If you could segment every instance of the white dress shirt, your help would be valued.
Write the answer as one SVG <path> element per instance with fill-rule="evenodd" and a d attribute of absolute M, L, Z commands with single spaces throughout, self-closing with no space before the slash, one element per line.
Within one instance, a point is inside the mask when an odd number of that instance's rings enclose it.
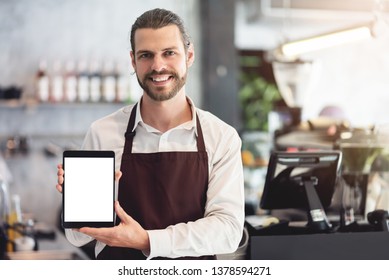
<path fill-rule="evenodd" d="M 196 113 L 198 114 L 203 133 L 206 150 L 208 155 L 209 173 L 209 180 L 204 218 L 199 219 L 195 222 L 181 223 L 157 230 L 148 230 L 150 245 L 150 251 L 147 258 L 160 257 L 176 258 L 183 256 L 198 256 L 230 253 L 236 250 L 241 239 L 244 221 L 244 194 L 243 171 L 241 157 L 241 141 L 235 129 L 208 112 L 195 108 L 193 102 L 188 98 L 192 111 L 192 120 L 163 133 L 144 123 L 141 116 L 139 106 L 137 108 L 135 123 L 136 137 L 134 138 L 132 152 L 137 153 L 148 153 L 174 151 L 197 151 L 196 138 L 197 133 L 196 124 Z M 115 152 L 116 167 L 119 171 L 125 140 L 124 135 L 133 105 L 129 105 L 93 123 L 90 128 L 84 141 L 83 149 L 100 150 L 111 150 Z M 84 234 L 67 229 L 65 233 L 69 241 L 76 246 L 82 246 L 94 239 Z M 96 257 L 106 245 L 98 241 L 95 250 Z"/>

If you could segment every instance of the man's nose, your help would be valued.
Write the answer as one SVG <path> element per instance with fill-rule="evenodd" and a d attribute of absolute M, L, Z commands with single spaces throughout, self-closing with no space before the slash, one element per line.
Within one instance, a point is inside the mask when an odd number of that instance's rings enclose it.
<path fill-rule="evenodd" d="M 154 56 L 152 67 L 152 70 L 159 72 L 166 69 L 166 66 L 164 58 L 161 56 Z"/>

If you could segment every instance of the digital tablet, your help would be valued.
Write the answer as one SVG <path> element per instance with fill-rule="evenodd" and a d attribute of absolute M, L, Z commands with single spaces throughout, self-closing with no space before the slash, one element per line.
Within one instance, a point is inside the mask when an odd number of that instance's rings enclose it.
<path fill-rule="evenodd" d="M 113 227 L 115 218 L 114 209 L 114 201 L 115 159 L 115 155 L 113 151 L 100 151 L 72 150 L 63 152 L 63 167 L 64 171 L 63 192 L 63 228 L 70 228 L 93 227 Z"/>

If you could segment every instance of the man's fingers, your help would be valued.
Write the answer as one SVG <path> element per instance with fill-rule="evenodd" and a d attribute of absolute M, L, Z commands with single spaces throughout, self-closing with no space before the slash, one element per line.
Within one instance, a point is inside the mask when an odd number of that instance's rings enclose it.
<path fill-rule="evenodd" d="M 83 233 L 96 238 L 96 237 L 99 238 L 99 237 L 108 235 L 111 228 L 96 228 L 88 227 L 84 227 L 79 229 L 79 232 Z"/>
<path fill-rule="evenodd" d="M 58 171 L 57 169 L 57 183 L 56 188 L 61 194 L 62 192 L 62 186 L 64 179 L 63 177 L 64 173 L 63 166 L 62 164 L 58 164 L 57 167 Z"/>

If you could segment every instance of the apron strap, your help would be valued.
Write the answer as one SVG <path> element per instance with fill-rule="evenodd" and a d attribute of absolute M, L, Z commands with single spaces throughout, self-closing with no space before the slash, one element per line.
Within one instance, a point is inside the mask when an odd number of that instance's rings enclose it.
<path fill-rule="evenodd" d="M 204 140 L 202 130 L 199 119 L 197 112 L 196 114 L 196 118 L 197 134 L 198 134 L 197 139 L 197 146 L 198 152 L 206 152 Z"/>
<path fill-rule="evenodd" d="M 135 130 L 133 131 L 134 126 L 135 124 L 136 110 L 138 103 L 136 103 L 132 109 L 130 117 L 125 134 L 124 133 L 125 138 L 124 153 L 124 154 L 128 154 L 132 153 L 132 148 L 133 140 L 136 134 Z M 206 152 L 205 145 L 202 130 L 199 119 L 198 115 L 196 112 L 196 117 L 197 135 L 198 133 L 197 140 L 197 146 L 198 152 Z"/>
<path fill-rule="evenodd" d="M 133 131 L 134 126 L 135 122 L 136 110 L 138 103 L 136 103 L 133 108 L 131 112 L 130 118 L 128 123 L 126 131 L 124 135 L 125 137 L 125 143 L 123 153 L 126 154 L 131 154 L 132 150 L 133 138 L 134 138 L 136 134 L 135 130 Z"/>

